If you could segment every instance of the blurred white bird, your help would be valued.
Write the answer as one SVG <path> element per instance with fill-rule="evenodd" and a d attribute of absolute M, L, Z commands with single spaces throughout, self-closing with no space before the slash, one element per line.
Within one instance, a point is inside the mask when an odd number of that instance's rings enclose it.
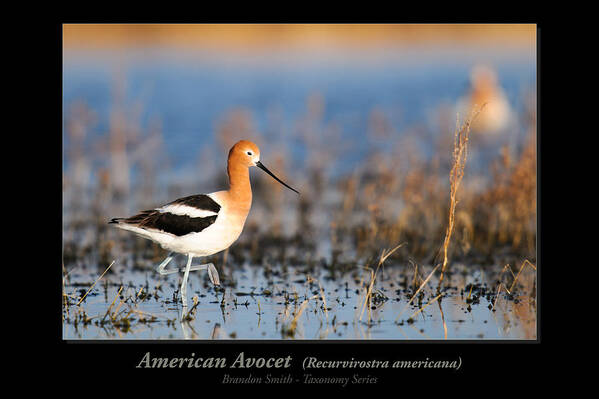
<path fill-rule="evenodd" d="M 503 89 L 499 86 L 496 73 L 491 67 L 480 65 L 476 65 L 472 70 L 470 78 L 470 90 L 466 95 L 458 100 L 457 110 L 462 120 L 468 117 L 475 108 L 486 104 L 483 109 L 471 125 L 471 130 L 476 133 L 489 134 L 499 133 L 509 127 L 513 120 L 513 112 L 508 101 Z"/>

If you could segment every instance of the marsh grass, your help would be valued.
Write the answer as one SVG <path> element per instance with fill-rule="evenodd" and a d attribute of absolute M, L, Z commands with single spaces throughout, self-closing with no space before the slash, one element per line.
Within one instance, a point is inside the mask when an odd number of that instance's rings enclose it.
<path fill-rule="evenodd" d="M 93 288 L 99 280 L 103 279 L 102 278 L 108 271 L 115 262 L 114 260 L 98 278 L 85 293 L 79 300 L 77 304 L 78 307 L 81 303 Z"/>
<path fill-rule="evenodd" d="M 418 295 L 425 287 L 428 282 L 433 276 L 436 271 L 441 265 L 442 264 L 437 264 L 429 274 L 426 279 L 424 279 L 419 287 L 409 300 L 404 306 L 398 315 L 396 319 L 396 323 L 398 321 L 401 316 Z"/>
<path fill-rule="evenodd" d="M 278 184 L 267 179 L 253 179 L 255 205 L 247 221 L 246 231 L 237 244 L 224 254 L 226 264 L 231 256 L 233 263 L 243 262 L 245 249 L 251 248 L 252 263 L 264 263 L 266 254 L 272 250 L 278 263 L 285 263 L 292 257 L 296 263 L 313 259 L 323 239 L 331 239 L 331 254 L 318 253 L 318 257 L 330 255 L 332 273 L 352 267 L 352 261 L 373 259 L 379 250 L 401 240 L 409 243 L 409 251 L 394 254 L 394 261 L 415 259 L 418 264 L 434 263 L 439 245 L 436 237 L 445 236 L 441 246 L 444 274 L 451 256 L 472 257 L 493 262 L 499 248 L 507 248 L 515 256 L 532 257 L 535 251 L 536 173 L 535 133 L 532 125 L 529 130 L 529 140 L 519 157 L 506 149 L 503 156 L 494 162 L 488 188 L 474 192 L 467 185 L 461 189 L 459 210 L 457 192 L 462 179 L 468 150 L 468 122 L 455 130 L 454 163 L 450 173 L 450 188 L 446 187 L 441 157 L 435 155 L 428 160 L 419 150 L 418 130 L 403 132 L 397 139 L 391 136 L 401 133 L 389 128 L 389 122 L 375 124 L 368 134 L 395 140 L 388 153 L 373 152 L 366 163 L 349 174 L 333 177 L 328 171 L 334 169 L 346 149 L 333 141 L 341 133 L 323 120 L 324 97 L 315 95 L 307 99 L 305 115 L 299 115 L 294 137 L 302 143 L 308 158 L 289 171 L 291 152 L 285 134 L 279 139 L 270 133 L 260 134 L 251 110 L 235 108 L 216 124 L 223 154 L 211 157 L 216 161 L 224 159 L 228 143 L 247 135 L 259 141 L 268 140 L 266 152 L 277 151 L 272 160 L 278 174 L 302 185 L 302 194 L 295 209 L 288 209 L 289 202 Z M 105 225 L 106 218 L 157 205 L 176 196 L 200 191 L 196 183 L 181 177 L 164 179 L 172 173 L 158 145 L 143 145 L 154 137 L 160 142 L 161 134 L 156 124 L 144 129 L 139 124 L 140 104 L 124 105 L 129 111 L 114 112 L 108 137 L 111 141 L 90 142 L 90 132 L 95 124 L 94 112 L 80 105 L 78 110 L 67 115 L 66 132 L 75 138 L 67 155 L 69 167 L 64 176 L 65 204 L 64 247 L 66 267 L 71 267 L 73 260 L 85 258 L 102 261 L 130 252 L 159 260 L 165 251 L 146 240 L 122 241 L 122 236 Z M 224 172 L 216 167 L 221 162 L 210 162 L 203 156 L 204 184 L 212 187 L 226 184 Z M 143 178 L 137 181 L 116 175 L 128 169 L 143 170 Z M 115 104 L 123 104 L 122 83 L 115 84 Z M 98 159 L 104 159 L 97 174 L 89 174 L 91 164 L 98 164 Z M 156 180 L 169 182 L 166 187 L 155 186 Z M 277 131 L 276 127 L 265 126 L 265 132 Z M 268 215 L 270 224 L 257 223 Z M 102 200 L 88 201 L 89 193 Z M 121 193 L 141 193 L 128 198 Z M 383 118 L 378 110 L 376 120 Z M 455 235 L 455 245 L 449 245 Z M 436 154 L 444 154 L 440 147 Z"/>
<path fill-rule="evenodd" d="M 296 311 L 293 318 L 288 325 L 283 326 L 282 331 L 283 336 L 293 337 L 295 336 L 299 320 L 301 316 L 304 312 L 308 305 L 311 300 L 318 298 L 318 295 L 314 295 L 304 300 Z"/>
<path fill-rule="evenodd" d="M 426 308 L 431 305 L 431 304 L 436 302 L 439 298 L 441 298 L 443 294 L 441 293 L 431 300 L 425 305 L 421 307 L 411 315 L 408 319 L 409 320 L 413 320 L 415 316 L 421 312 Z"/>
<path fill-rule="evenodd" d="M 407 324 L 409 331 L 423 337 L 431 335 L 423 333 L 423 327 L 436 335 L 429 320 L 437 320 L 443 339 L 449 335 L 457 337 L 454 327 L 448 328 L 445 302 L 441 305 L 441 300 L 448 298 L 450 304 L 486 308 L 484 297 L 492 305 L 490 310 L 499 312 L 500 317 L 493 316 L 497 325 L 508 320 L 507 315 L 519 315 L 524 323 L 531 319 L 534 305 L 533 298 L 527 299 L 534 284 L 536 266 L 526 259 L 515 268 L 505 265 L 500 272 L 489 274 L 483 281 L 490 282 L 501 280 L 498 291 L 486 293 L 486 287 L 475 279 L 466 279 L 467 284 L 452 279 L 452 288 L 463 287 L 462 302 L 454 289 L 436 293 L 431 284 L 440 267 L 440 263 L 432 270 L 427 270 L 419 286 L 403 290 L 403 294 L 392 300 L 383 297 L 403 273 L 398 267 L 389 267 L 389 277 L 383 280 L 380 266 L 373 284 L 374 269 L 365 270 L 361 280 L 349 285 L 345 284 L 352 294 L 348 296 L 339 280 L 321 281 L 323 274 L 298 279 L 294 276 L 303 276 L 301 269 L 296 269 L 283 282 L 275 283 L 262 280 L 263 288 L 258 288 L 253 285 L 240 296 L 250 299 L 238 302 L 234 296 L 219 295 L 216 290 L 211 290 L 209 296 L 215 295 L 214 300 L 200 304 L 198 294 L 193 297 L 193 306 L 184 318 L 175 317 L 176 329 L 180 328 L 186 338 L 209 338 L 203 325 L 215 317 L 207 315 L 220 307 L 224 325 L 238 331 L 233 334 L 218 335 L 222 338 L 244 336 L 244 323 L 239 324 L 240 317 L 250 321 L 249 312 L 257 319 L 251 323 L 256 329 L 268 331 L 271 318 L 276 317 L 276 329 L 284 339 L 326 338 L 333 333 L 335 337 L 349 334 L 343 326 L 353 325 L 357 335 L 364 338 L 370 337 L 372 327 L 387 329 L 390 314 L 397 317 L 396 324 L 399 328 Z M 168 299 L 163 295 L 148 299 L 143 293 L 150 292 L 145 283 L 141 282 L 135 285 L 117 284 L 112 294 L 104 300 L 91 300 L 72 308 L 69 317 L 64 321 L 76 327 L 80 334 L 101 329 L 109 336 L 121 337 L 132 336 L 154 329 L 161 331 L 170 324 L 168 314 L 147 310 L 148 301 L 156 301 L 159 309 L 168 308 Z M 353 322 L 351 312 L 343 311 L 342 299 L 346 302 L 356 301 Z M 387 264 L 391 251 L 385 250 L 378 258 Z M 456 310 L 450 305 L 450 321 L 455 322 Z M 237 313 L 237 322 L 229 323 L 229 313 Z M 452 267 L 464 271 L 468 267 L 460 264 Z M 404 320 L 400 320 L 411 305 L 412 309 Z M 97 283 L 93 291 L 102 290 Z M 390 305 L 392 313 L 383 310 Z M 395 308 L 401 308 L 401 314 L 395 313 Z M 534 337 L 534 333 L 527 332 L 527 336 Z M 101 306 L 103 302 L 107 303 L 103 311 Z M 178 313 L 180 308 L 171 309 Z M 373 306 L 377 309 L 367 312 Z M 405 287 L 409 287 L 410 277 Z M 362 309 L 365 300 L 367 307 Z M 526 273 L 528 268 L 532 273 Z"/>
<path fill-rule="evenodd" d="M 459 115 L 456 121 L 456 127 L 454 139 L 453 162 L 450 174 L 450 202 L 448 223 L 443 244 L 443 261 L 438 286 L 439 291 L 444 278 L 444 274 L 448 264 L 448 249 L 453 231 L 455 220 L 455 212 L 458 201 L 457 196 L 458 190 L 464 176 L 464 172 L 466 165 L 468 154 L 468 145 L 470 129 L 471 124 L 486 105 L 484 103 L 480 108 L 476 109 L 460 128 L 459 123 Z"/>
<path fill-rule="evenodd" d="M 368 268 L 364 268 L 370 272 L 370 279 L 368 284 L 363 287 L 364 293 L 364 298 L 361 309 L 359 320 L 361 321 L 364 313 L 364 309 L 368 309 L 368 323 L 371 324 L 371 315 L 370 311 L 372 307 L 373 289 L 377 275 L 380 269 L 383 265 L 386 260 L 398 249 L 405 245 L 405 243 L 401 243 L 392 249 L 391 250 L 383 249 L 378 261 L 377 266 L 375 270 Z M 361 285 L 363 280 L 361 280 L 360 287 Z"/>
<path fill-rule="evenodd" d="M 500 296 L 501 290 L 505 291 L 509 295 L 513 295 L 513 291 L 524 268 L 528 266 L 536 272 L 537 269 L 535 265 L 531 263 L 527 258 L 522 263 L 516 275 L 515 276 L 509 264 L 505 265 L 499 275 L 499 279 L 507 271 L 509 271 L 513 278 L 509 290 L 501 280 L 498 284 L 497 292 L 495 300 L 493 304 L 493 309 L 495 309 Z M 529 295 L 534 298 L 531 290 Z"/>

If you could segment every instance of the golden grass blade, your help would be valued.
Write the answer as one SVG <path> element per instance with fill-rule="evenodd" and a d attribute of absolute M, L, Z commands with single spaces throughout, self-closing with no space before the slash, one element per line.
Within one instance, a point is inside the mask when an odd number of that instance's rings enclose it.
<path fill-rule="evenodd" d="M 418 268 L 418 264 L 416 264 L 413 260 L 409 259 L 410 265 L 411 263 L 414 268 L 414 275 L 412 281 L 412 287 L 416 287 L 418 284 L 418 282 L 422 281 L 422 279 L 419 273 Z"/>
<path fill-rule="evenodd" d="M 149 316 L 153 318 L 157 318 L 162 317 L 157 315 L 151 313 L 145 312 L 138 309 L 131 308 L 130 311 L 131 312 L 136 314 L 140 316 Z M 161 316 L 163 317 L 165 316 Z"/>
<path fill-rule="evenodd" d="M 111 317 L 112 320 L 116 319 L 116 317 L 118 314 L 118 312 L 123 304 L 125 303 L 121 300 L 119 304 L 114 311 Z"/>
<path fill-rule="evenodd" d="M 484 104 L 478 108 L 474 110 L 464 124 L 459 129 L 459 115 L 456 121 L 456 128 L 454 138 L 454 146 L 452 167 L 450 171 L 450 207 L 449 211 L 448 224 L 443 244 L 443 265 L 438 285 L 438 292 L 444 279 L 444 275 L 448 262 L 448 249 L 453 231 L 455 220 L 455 212 L 458 201 L 457 198 L 457 193 L 464 174 L 465 167 L 467 160 L 470 125 L 482 110 L 486 104 Z"/>
<path fill-rule="evenodd" d="M 319 282 L 319 284 L 321 296 L 323 303 L 324 312 L 326 317 L 327 322 L 327 324 L 329 319 L 328 316 L 328 312 L 326 300 L 324 292 L 324 290 L 320 284 Z"/>
<path fill-rule="evenodd" d="M 410 300 L 404 307 L 400 312 L 396 320 L 397 321 L 401 316 L 407 307 L 409 306 L 416 296 L 422 289 L 427 283 L 437 269 L 441 264 L 438 264 L 431 272 L 423 282 L 419 288 L 414 294 Z"/>
<path fill-rule="evenodd" d="M 510 291 L 512 290 L 518 279 L 525 265 L 526 267 L 527 263 L 529 265 L 536 271 L 536 267 L 527 259 L 525 259 L 518 273 L 515 277 L 510 287 Z"/>
<path fill-rule="evenodd" d="M 504 287 L 505 290 L 505 288 L 501 282 L 498 287 L 498 292 L 497 290 L 496 298 L 493 304 L 493 309 L 495 309 L 497 301 L 498 301 L 500 292 L 502 287 Z M 506 290 L 507 292 L 507 289 Z"/>
<path fill-rule="evenodd" d="M 427 307 L 438 300 L 443 294 L 440 294 L 430 301 L 426 305 L 419 309 L 411 315 L 408 319 L 413 319 L 414 317 L 415 316 L 421 312 Z"/>
<path fill-rule="evenodd" d="M 442 319 L 442 321 L 444 332 L 444 339 L 447 339 L 447 330 L 448 332 L 446 321 L 445 323 L 444 314 L 442 308 L 441 302 L 439 300 L 438 304 Z"/>
<path fill-rule="evenodd" d="M 388 257 L 392 255 L 395 251 L 407 243 L 404 242 L 399 244 L 391 250 L 387 252 L 385 248 L 382 252 L 376 269 L 373 273 L 372 269 L 367 268 L 371 273 L 371 278 L 369 286 L 367 290 L 362 308 L 359 319 L 361 322 L 363 315 L 364 311 L 366 307 L 367 303 L 370 303 L 372 295 L 372 291 L 377 274 L 379 269 L 383 264 Z M 370 321 L 370 306 L 368 306 L 369 312 L 369 323 Z"/>
<path fill-rule="evenodd" d="M 470 299 L 473 287 L 473 284 L 470 284 L 470 288 L 467 298 L 468 301 Z"/>
<path fill-rule="evenodd" d="M 303 301 L 298 311 L 295 316 L 290 325 L 290 331 L 294 332 L 297 326 L 297 322 L 299 318 L 307 306 L 310 300 L 318 298 L 318 294 L 313 296 Z"/>
<path fill-rule="evenodd" d="M 371 290 L 374 282 L 375 274 L 372 270 L 373 269 L 369 269 L 371 274 L 371 280 L 368 288 L 366 289 L 364 301 L 360 315 L 359 321 L 360 320 L 361 322 L 363 314 L 371 294 Z"/>
<path fill-rule="evenodd" d="M 387 258 L 391 255 L 398 249 L 407 243 L 404 242 L 398 245 L 390 251 L 385 254 L 385 252 L 382 253 L 379 263 L 379 265 L 382 265 Z"/>
<path fill-rule="evenodd" d="M 102 320 L 104 320 L 109 313 L 116 300 L 119 296 L 123 288 L 122 284 L 119 289 L 112 302 L 108 308 Z"/>
<path fill-rule="evenodd" d="M 115 262 L 114 259 L 112 262 L 106 269 L 102 274 L 92 285 L 80 300 L 77 304 L 78 307 L 80 304 L 85 298 L 93 288 L 98 281 L 102 278 Z"/>

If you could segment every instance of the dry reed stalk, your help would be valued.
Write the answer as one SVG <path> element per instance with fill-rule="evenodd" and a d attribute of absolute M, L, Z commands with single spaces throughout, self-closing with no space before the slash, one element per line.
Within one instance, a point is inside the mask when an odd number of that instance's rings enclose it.
<path fill-rule="evenodd" d="M 115 330 L 119 336 L 119 338 L 121 338 L 122 340 L 123 337 L 119 329 L 120 328 L 116 328 Z"/>
<path fill-rule="evenodd" d="M 303 301 L 298 311 L 294 317 L 290 325 L 289 332 L 294 333 L 297 326 L 297 322 L 299 318 L 307 306 L 310 300 L 318 298 L 318 294 L 313 296 Z"/>
<path fill-rule="evenodd" d="M 125 303 L 121 300 L 119 304 L 116 308 L 111 316 L 111 318 L 113 321 L 115 320 L 117 315 L 118 315 L 118 312 L 123 304 Z"/>
<path fill-rule="evenodd" d="M 324 291 L 322 287 L 319 282 L 319 285 L 321 296 L 323 303 L 324 312 L 326 317 L 327 322 L 328 324 L 328 311 Z"/>
<path fill-rule="evenodd" d="M 80 304 L 85 298 L 93 288 L 95 285 L 106 273 L 115 262 L 116 261 L 112 261 L 112 262 L 102 274 L 92 285 L 85 294 L 80 300 L 77 304 L 78 307 Z"/>
<path fill-rule="evenodd" d="M 399 318 L 414 299 L 416 296 L 423 288 L 429 280 L 433 275 L 434 273 L 441 264 L 437 264 L 433 269 L 426 279 L 423 281 L 421 285 L 408 302 L 400 312 L 396 320 L 396 322 Z"/>
<path fill-rule="evenodd" d="M 455 211 L 457 204 L 457 192 L 464 175 L 464 171 L 467 160 L 469 134 L 471 124 L 485 106 L 484 104 L 475 111 L 474 111 L 462 126 L 459 128 L 459 115 L 456 120 L 456 128 L 454 138 L 453 163 L 450 173 L 450 204 L 448 224 L 443 244 L 443 250 L 444 256 L 437 290 L 439 291 L 444 278 L 444 274 L 448 263 L 448 249 L 452 233 L 454 228 L 455 216 Z"/>
<path fill-rule="evenodd" d="M 447 331 L 448 331 L 446 323 L 444 318 L 444 314 L 442 309 L 441 302 L 438 302 L 438 304 L 440 312 L 442 318 L 442 322 L 444 331 L 444 339 L 447 339 Z"/>
<path fill-rule="evenodd" d="M 122 284 L 118 291 L 109 307 L 108 308 L 102 320 L 103 321 L 110 312 L 110 311 L 116 300 L 119 296 L 123 288 Z"/>
<path fill-rule="evenodd" d="M 195 310 L 199 304 L 199 299 L 197 295 L 196 295 L 192 297 L 193 305 L 182 317 L 183 317 L 183 320 L 188 321 L 192 320 L 192 314 Z"/>
<path fill-rule="evenodd" d="M 214 327 L 211 334 L 210 339 L 215 340 L 213 339 L 218 339 L 222 334 L 220 324 L 216 323 L 214 326 Z"/>
<path fill-rule="evenodd" d="M 513 278 L 515 279 L 516 277 L 513 272 L 510 266 L 508 265 L 510 264 L 506 264 L 502 270 L 503 271 L 499 274 L 501 275 L 506 269 L 509 270 Z"/>
<path fill-rule="evenodd" d="M 435 298 L 428 302 L 426 305 L 419 309 L 411 315 L 408 319 L 414 319 L 412 318 L 421 312 L 427 307 L 439 299 L 443 294 L 438 294 Z"/>
<path fill-rule="evenodd" d="M 416 287 L 419 286 L 419 282 L 423 281 L 418 271 L 418 264 L 417 264 L 411 259 L 409 259 L 410 264 L 412 264 L 414 268 L 414 276 L 412 282 L 412 287 Z"/>
<path fill-rule="evenodd" d="M 512 277 L 516 278 L 516 277 L 513 273 L 509 264 L 506 264 L 502 269 L 498 276 L 498 279 L 501 279 L 503 274 L 507 271 L 505 270 L 509 270 L 512 275 Z M 510 290 L 507 289 L 504 284 L 504 288 L 508 294 L 511 294 Z M 500 284 L 502 284 L 501 282 Z"/>
<path fill-rule="evenodd" d="M 512 290 L 518 279 L 523 269 L 526 264 L 530 265 L 535 271 L 537 270 L 535 266 L 527 259 L 526 258 L 523 262 L 521 267 L 517 275 L 516 275 L 512 284 L 510 287 L 510 291 Z"/>
<path fill-rule="evenodd" d="M 129 308 L 128 311 L 124 317 L 123 317 L 124 319 L 128 320 L 131 314 L 135 312 L 135 311 L 129 304 Z"/>
<path fill-rule="evenodd" d="M 364 301 L 360 315 L 359 319 L 361 322 L 363 315 L 363 313 L 366 308 L 367 303 L 369 302 L 371 291 L 372 286 L 374 281 L 375 275 L 374 271 L 371 269 L 367 268 L 370 272 L 371 276 L 370 277 L 370 283 L 368 287 L 364 287 L 365 293 Z"/>
<path fill-rule="evenodd" d="M 467 297 L 467 301 L 470 300 L 471 295 L 473 288 L 473 284 L 470 284 L 470 289 Z"/>
<path fill-rule="evenodd" d="M 370 269 L 371 274 L 371 278 L 370 283 L 366 292 L 364 303 L 362 309 L 359 320 L 362 320 L 363 313 L 367 303 L 371 304 L 372 290 L 379 268 L 383 265 L 384 261 L 398 249 L 404 245 L 405 245 L 405 242 L 398 245 L 387 253 L 387 249 L 383 249 L 376 269 L 374 272 Z M 370 304 L 368 307 L 370 315 Z M 369 319 L 370 322 L 370 316 Z"/>
<path fill-rule="evenodd" d="M 258 311 L 257 316 L 258 314 L 258 327 L 260 327 L 261 317 L 262 312 L 261 311 L 260 301 L 258 297 L 257 299 L 257 303 Z"/>
<path fill-rule="evenodd" d="M 147 315 L 145 316 L 150 316 L 153 318 L 159 318 L 160 316 L 150 313 L 142 311 L 138 309 L 135 309 L 131 308 L 131 312 L 132 312 L 138 315 L 142 316 Z"/>
<path fill-rule="evenodd" d="M 364 281 L 364 275 L 362 272 L 362 275 L 358 284 L 359 288 L 360 286 L 361 288 Z M 354 318 L 355 316 L 357 312 L 358 311 L 354 312 Z M 363 268 L 369 270 L 371 270 L 367 267 Z M 362 311 L 363 313 L 363 310 Z M 361 316 L 360 317 L 361 319 Z"/>
<path fill-rule="evenodd" d="M 501 282 L 498 286 L 498 289 L 495 300 L 493 304 L 493 309 L 495 309 L 497 301 L 498 301 L 500 292 L 502 287 L 507 291 L 507 290 L 503 284 Z M 509 294 L 509 291 L 508 292 Z"/>

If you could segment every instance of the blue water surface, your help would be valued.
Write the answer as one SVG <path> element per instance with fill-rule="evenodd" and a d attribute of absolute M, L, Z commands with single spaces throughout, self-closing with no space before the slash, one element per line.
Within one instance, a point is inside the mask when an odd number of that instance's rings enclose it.
<path fill-rule="evenodd" d="M 122 54 L 64 53 L 63 96 L 65 111 L 72 102 L 83 99 L 97 114 L 97 122 L 87 140 L 109 132 L 110 113 L 115 101 L 115 82 L 124 81 L 124 103 L 128 106 L 136 102 L 142 103 L 141 125 L 143 130 L 153 120 L 160 120 L 164 139 L 165 150 L 176 169 L 194 163 L 202 147 L 214 145 L 218 123 L 231 109 L 244 108 L 251 111 L 259 131 L 267 130 L 269 112 L 276 110 L 282 118 L 284 131 L 273 133 L 283 140 L 294 140 L 293 127 L 307 111 L 307 99 L 314 94 L 320 94 L 325 102 L 323 124 L 334 123 L 341 128 L 341 137 L 353 143 L 349 168 L 369 153 L 373 144 L 368 142 L 366 134 L 370 113 L 374 107 L 383 111 L 398 132 L 415 125 L 429 126 L 437 122 L 430 115 L 441 104 L 453 104 L 468 89 L 471 66 L 481 62 L 492 65 L 496 69 L 500 83 L 514 108 L 521 109 L 524 92 L 535 90 L 536 74 L 536 59 L 533 53 L 507 53 L 503 56 L 493 53 L 493 49 L 463 49 L 452 52 L 447 50 L 432 58 L 429 51 L 396 51 L 376 62 L 371 61 L 372 56 L 358 52 L 340 58 L 295 55 L 297 62 L 269 62 L 266 56 L 259 62 L 249 62 L 241 57 L 210 57 L 202 54 L 186 57 L 171 51 L 154 51 L 144 57 Z M 302 158 L 301 145 L 293 145 L 294 156 Z M 63 133 L 65 150 L 69 145 L 69 136 Z"/>

